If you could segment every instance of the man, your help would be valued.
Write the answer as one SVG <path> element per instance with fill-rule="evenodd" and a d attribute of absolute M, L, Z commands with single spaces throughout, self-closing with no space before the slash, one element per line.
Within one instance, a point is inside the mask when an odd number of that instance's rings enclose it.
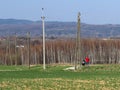
<path fill-rule="evenodd" d="M 89 64 L 90 59 L 87 57 L 85 59 L 86 64 Z"/>

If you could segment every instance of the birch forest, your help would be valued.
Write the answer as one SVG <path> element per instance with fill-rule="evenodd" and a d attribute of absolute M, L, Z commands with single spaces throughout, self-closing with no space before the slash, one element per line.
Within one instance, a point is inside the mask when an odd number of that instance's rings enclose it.
<path fill-rule="evenodd" d="M 32 39 L 28 37 L 19 38 L 14 36 L 15 37 L 8 37 L 5 39 L 0 41 L 0 65 L 33 65 L 42 64 L 43 62 L 43 58 L 42 39 Z M 118 39 L 81 39 L 81 60 L 83 60 L 87 55 L 90 59 L 90 63 L 93 64 L 115 64 L 120 63 L 120 40 Z M 46 39 L 45 51 L 46 53 L 45 52 L 46 59 L 45 57 L 46 64 L 74 64 L 74 63 L 76 59 L 76 39 Z M 79 64 L 79 61 L 78 62 Z"/>

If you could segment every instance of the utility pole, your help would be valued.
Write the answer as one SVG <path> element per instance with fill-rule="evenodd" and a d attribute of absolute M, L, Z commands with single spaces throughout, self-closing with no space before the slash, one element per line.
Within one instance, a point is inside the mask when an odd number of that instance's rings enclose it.
<path fill-rule="evenodd" d="M 77 34 L 76 47 L 76 55 L 75 66 L 75 70 L 77 70 L 77 65 L 79 60 L 81 66 L 81 46 L 80 33 L 80 13 L 79 11 L 78 16 L 77 29 Z"/>
<path fill-rule="evenodd" d="M 43 69 L 45 70 L 46 69 L 45 62 L 45 24 L 44 19 L 45 21 L 45 16 L 44 15 L 40 18 L 42 19 L 42 23 L 43 33 Z M 44 10 L 44 9 L 43 7 L 42 10 L 42 14 Z"/>
<path fill-rule="evenodd" d="M 22 45 L 17 45 L 16 48 L 20 48 L 21 56 L 21 58 L 22 66 L 24 61 L 23 54 L 23 50 L 24 46 Z"/>
<path fill-rule="evenodd" d="M 30 68 L 30 32 L 27 33 L 27 38 L 28 50 L 28 60 L 29 70 Z"/>
<path fill-rule="evenodd" d="M 11 50 L 10 39 L 10 35 L 8 35 L 8 50 L 10 63 L 11 66 L 13 62 L 12 63 L 11 54 Z"/>
<path fill-rule="evenodd" d="M 17 65 L 17 51 L 16 47 L 17 45 L 17 37 L 15 32 L 15 65 Z"/>

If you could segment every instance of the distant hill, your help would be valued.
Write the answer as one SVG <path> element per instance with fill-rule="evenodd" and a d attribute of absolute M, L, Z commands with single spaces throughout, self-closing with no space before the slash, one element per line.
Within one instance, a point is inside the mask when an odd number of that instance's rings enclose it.
<path fill-rule="evenodd" d="M 30 24 L 34 22 L 29 20 L 24 20 L 12 19 L 0 19 L 0 24 Z"/>
<path fill-rule="evenodd" d="M 14 35 L 14 33 L 17 33 L 17 35 L 24 36 L 25 36 L 27 32 L 30 32 L 32 37 L 37 36 L 42 36 L 42 25 L 41 21 L 35 21 L 25 20 L 9 19 L 0 19 L 0 36 L 3 36 Z M 87 37 L 85 38 L 92 37 L 90 38 L 95 37 L 99 38 L 103 37 L 105 38 L 112 37 L 120 37 L 120 25 L 107 24 L 105 25 L 95 25 L 82 23 L 81 26 L 81 36 L 83 37 Z M 77 28 L 77 23 L 75 22 L 54 22 L 50 21 L 52 22 L 45 22 L 46 27 L 45 25 L 46 35 L 48 37 L 75 37 Z"/>

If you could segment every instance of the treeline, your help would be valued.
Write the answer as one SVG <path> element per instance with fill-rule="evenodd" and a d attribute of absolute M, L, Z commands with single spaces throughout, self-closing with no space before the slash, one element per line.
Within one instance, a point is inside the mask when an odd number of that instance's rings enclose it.
<path fill-rule="evenodd" d="M 30 65 L 42 64 L 43 62 L 43 57 L 42 40 L 38 39 L 37 40 L 26 38 L 19 39 L 13 38 L 11 41 L 9 37 L 8 39 L 0 41 L 0 64 L 3 65 L 25 65 L 32 64 Z M 82 60 L 87 56 L 89 56 L 91 65 L 92 64 L 113 64 L 120 63 L 120 40 L 115 40 L 107 39 L 109 40 L 95 39 L 82 39 L 81 42 L 81 60 Z M 45 53 L 46 59 L 46 64 L 63 64 L 65 63 L 70 64 L 74 64 L 76 59 L 76 40 L 74 39 L 47 39 L 46 42 L 46 55 Z M 30 42 L 28 43 L 28 40 L 30 40 Z M 29 45 L 27 45 L 30 44 L 30 48 Z"/>

